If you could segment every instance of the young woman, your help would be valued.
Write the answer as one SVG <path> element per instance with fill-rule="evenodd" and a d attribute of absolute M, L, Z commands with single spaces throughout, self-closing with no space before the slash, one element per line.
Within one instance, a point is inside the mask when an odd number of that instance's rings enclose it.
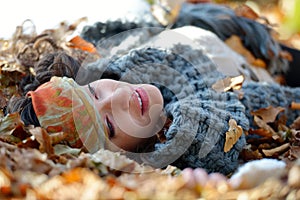
<path fill-rule="evenodd" d="M 224 151 L 225 135 L 229 128 L 229 121 L 233 119 L 244 132 L 254 125 L 250 112 L 270 105 L 285 107 L 290 123 L 300 112 L 288 109 L 292 101 L 300 101 L 300 89 L 283 87 L 275 83 L 260 83 L 249 80 L 244 83 L 242 88 L 243 97 L 232 91 L 220 92 L 213 89 L 213 84 L 226 77 L 218 69 L 214 62 L 206 56 L 201 48 L 196 48 L 199 44 L 171 36 L 172 41 L 166 46 L 166 36 L 159 35 L 152 40 L 128 51 L 122 51 L 113 56 L 100 59 L 96 62 L 90 63 L 86 68 L 82 67 L 71 57 L 62 52 L 47 55 L 37 64 L 36 69 L 37 74 L 32 82 L 23 87 L 26 95 L 19 99 L 12 100 L 8 105 L 7 112 L 19 111 L 25 123 L 45 127 L 50 134 L 54 132 L 62 131 L 66 133 L 65 141 L 72 147 L 82 148 L 93 153 L 100 148 L 105 148 L 115 151 L 121 151 L 137 161 L 157 167 L 164 167 L 169 164 L 182 168 L 190 167 L 195 168 L 203 168 L 210 172 L 220 172 L 227 175 L 237 168 L 239 153 L 246 143 L 244 133 L 228 151 Z M 162 42 L 155 43 L 163 37 Z"/>

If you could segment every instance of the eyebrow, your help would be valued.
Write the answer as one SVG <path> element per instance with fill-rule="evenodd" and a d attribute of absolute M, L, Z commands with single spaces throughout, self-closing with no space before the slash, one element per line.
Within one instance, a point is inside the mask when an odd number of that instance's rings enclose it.
<path fill-rule="evenodd" d="M 88 86 L 89 90 L 94 97 L 98 100 L 98 96 L 97 96 L 93 87 L 92 88 L 90 84 L 88 84 Z"/>

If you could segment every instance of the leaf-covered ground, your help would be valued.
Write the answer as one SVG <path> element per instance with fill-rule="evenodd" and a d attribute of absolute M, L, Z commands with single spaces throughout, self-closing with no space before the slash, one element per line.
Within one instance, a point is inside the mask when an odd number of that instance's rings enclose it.
<path fill-rule="evenodd" d="M 300 199 L 300 118 L 296 119 L 291 126 L 287 126 L 283 112 L 284 108 L 278 107 L 270 107 L 252 112 L 255 121 L 259 128 L 254 130 L 250 129 L 249 134 L 262 136 L 248 139 L 247 144 L 240 157 L 241 164 L 264 158 L 274 158 L 283 161 L 287 165 L 279 176 L 271 176 L 261 181 L 247 175 L 241 180 L 243 182 L 236 187 L 230 182 L 230 177 L 225 177 L 219 174 L 206 175 L 203 171 L 192 172 L 188 169 L 182 171 L 170 165 L 165 169 L 154 169 L 148 166 L 141 165 L 117 153 L 102 150 L 92 155 L 59 143 L 65 134 L 59 133 L 50 135 L 43 129 L 24 125 L 17 113 L 4 116 L 3 109 L 9 100 L 15 96 L 21 95 L 18 86 L 22 78 L 29 73 L 34 73 L 32 66 L 45 54 L 59 49 L 64 50 L 79 59 L 83 59 L 87 56 L 99 57 L 91 45 L 78 36 L 71 39 L 67 39 L 74 31 L 83 18 L 73 24 L 61 23 L 57 29 L 49 29 L 37 35 L 34 29 L 24 34 L 23 26 L 32 24 L 29 20 L 17 27 L 15 34 L 8 40 L 0 40 L 0 130 L 0 199 L 118 199 L 254 199 Z M 221 88 L 215 85 L 218 89 L 224 91 L 233 89 L 238 90 L 244 80 L 237 77 L 224 81 L 221 85 L 227 87 Z M 229 138 L 225 146 L 230 149 L 234 142 L 232 129 L 227 132 Z M 299 105 L 295 102 L 292 109 L 299 109 Z M 233 121 L 230 128 L 238 128 Z M 252 168 L 254 172 L 260 173 L 258 168 Z"/>

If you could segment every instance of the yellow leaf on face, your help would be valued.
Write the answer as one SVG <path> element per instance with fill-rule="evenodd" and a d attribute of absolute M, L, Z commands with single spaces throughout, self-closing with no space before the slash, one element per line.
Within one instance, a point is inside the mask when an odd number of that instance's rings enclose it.
<path fill-rule="evenodd" d="M 242 127 L 238 125 L 234 119 L 230 119 L 229 122 L 229 129 L 226 133 L 226 138 L 224 146 L 224 152 L 228 152 L 238 140 L 241 136 L 243 132 Z"/>
<path fill-rule="evenodd" d="M 252 111 L 251 113 L 252 115 L 261 117 L 262 119 L 265 123 L 269 123 L 274 122 L 276 118 L 279 113 L 284 111 L 285 109 L 282 107 L 278 107 L 268 106 L 270 107 L 260 109 L 255 111 Z"/>
<path fill-rule="evenodd" d="M 234 77 L 227 77 L 214 83 L 212 87 L 215 91 L 220 92 L 225 92 L 231 90 L 237 90 L 241 89 L 242 85 L 244 81 L 244 76 L 242 75 Z"/>

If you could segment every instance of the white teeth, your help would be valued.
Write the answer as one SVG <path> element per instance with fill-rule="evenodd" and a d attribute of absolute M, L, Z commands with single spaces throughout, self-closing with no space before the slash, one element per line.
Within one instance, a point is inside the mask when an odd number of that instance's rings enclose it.
<path fill-rule="evenodd" d="M 139 103 L 141 110 L 142 108 L 142 101 L 140 95 L 135 91 L 134 91 L 137 96 Z"/>

